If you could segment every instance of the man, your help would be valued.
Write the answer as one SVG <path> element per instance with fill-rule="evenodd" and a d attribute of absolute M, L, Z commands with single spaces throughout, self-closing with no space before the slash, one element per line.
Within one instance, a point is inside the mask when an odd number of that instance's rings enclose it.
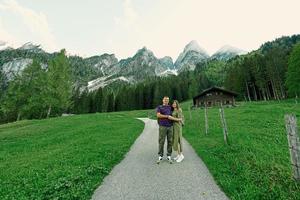
<path fill-rule="evenodd" d="M 169 104 L 169 97 L 165 96 L 162 100 L 163 104 L 157 107 L 157 115 L 159 126 L 159 149 L 158 153 L 159 157 L 157 161 L 158 165 L 163 158 L 165 138 L 167 137 L 167 159 L 171 164 L 172 162 L 171 158 L 172 150 L 173 130 L 173 126 L 172 128 L 173 122 L 167 118 L 171 115 L 172 115 L 172 109 L 170 105 Z"/>

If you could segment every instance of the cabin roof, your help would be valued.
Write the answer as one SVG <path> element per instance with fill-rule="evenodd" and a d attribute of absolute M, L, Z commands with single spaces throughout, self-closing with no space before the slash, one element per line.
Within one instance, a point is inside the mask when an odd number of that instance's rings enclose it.
<path fill-rule="evenodd" d="M 229 94 L 236 97 L 239 94 L 237 93 L 220 87 L 214 86 L 213 87 L 203 90 L 200 94 L 194 97 L 193 96 L 193 100 L 194 100 L 202 96 L 203 96 L 212 91 L 218 91 Z"/>

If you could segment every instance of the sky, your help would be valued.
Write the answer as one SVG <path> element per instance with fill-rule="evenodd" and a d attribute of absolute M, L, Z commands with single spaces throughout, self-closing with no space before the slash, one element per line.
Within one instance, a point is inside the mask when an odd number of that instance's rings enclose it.
<path fill-rule="evenodd" d="M 27 42 L 41 45 L 44 50 L 51 52 L 65 48 L 69 54 L 86 57 L 108 53 L 113 53 L 120 59 L 133 56 L 139 49 L 145 46 L 152 51 L 159 58 L 166 56 L 171 56 L 174 62 L 187 43 L 194 40 L 211 55 L 224 45 L 230 45 L 248 51 L 258 49 L 264 42 L 273 40 L 284 35 L 300 34 L 300 11 L 300 0 L 163 0 L 29 0 L 0 0 L 0 45 L 6 44 L 16 48 Z"/>

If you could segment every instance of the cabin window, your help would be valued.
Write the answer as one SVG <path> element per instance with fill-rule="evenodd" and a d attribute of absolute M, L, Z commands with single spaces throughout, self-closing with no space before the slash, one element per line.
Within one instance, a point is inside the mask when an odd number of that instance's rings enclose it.
<path fill-rule="evenodd" d="M 207 93 L 206 96 L 211 96 L 212 94 L 211 93 Z"/>

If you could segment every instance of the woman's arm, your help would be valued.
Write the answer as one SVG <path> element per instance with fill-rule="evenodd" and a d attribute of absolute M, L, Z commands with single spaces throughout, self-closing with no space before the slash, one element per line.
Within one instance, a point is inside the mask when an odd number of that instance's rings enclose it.
<path fill-rule="evenodd" d="M 171 120 L 179 122 L 183 119 L 180 118 L 176 118 L 171 116 L 168 116 L 168 119 Z"/>
<path fill-rule="evenodd" d="M 181 122 L 182 125 L 184 125 L 184 120 L 185 122 L 183 112 L 180 108 L 178 115 L 178 117 L 182 119 Z"/>

